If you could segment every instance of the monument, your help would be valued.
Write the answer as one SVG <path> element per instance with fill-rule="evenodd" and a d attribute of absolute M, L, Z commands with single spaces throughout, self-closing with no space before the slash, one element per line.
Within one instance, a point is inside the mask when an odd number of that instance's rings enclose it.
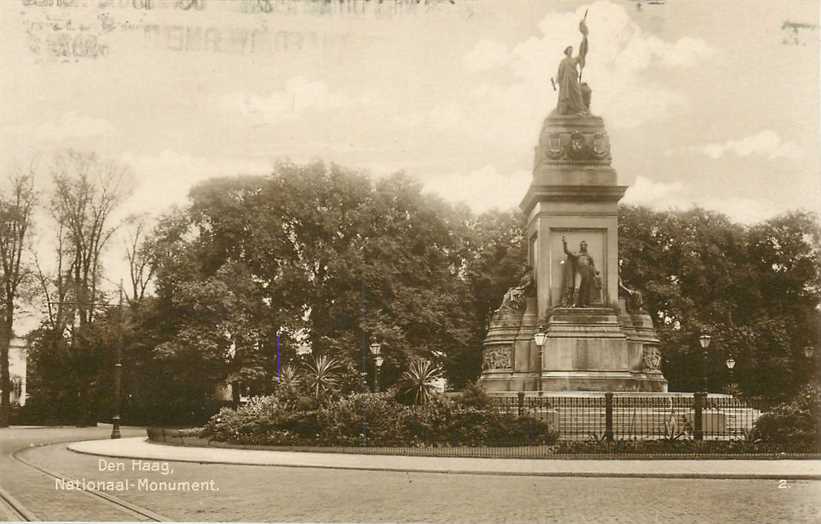
<path fill-rule="evenodd" d="M 617 205 L 628 187 L 617 185 L 617 173 L 611 166 L 610 144 L 603 119 L 590 113 L 592 90 L 580 80 L 588 51 L 588 29 L 584 19 L 578 25 L 583 38 L 576 57 L 568 46 L 552 85 L 559 88 L 557 106 L 544 121 L 535 152 L 532 182 L 520 205 L 527 220 L 528 266 L 523 270 L 519 285 L 508 290 L 495 313 L 483 345 L 481 386 L 489 392 L 531 391 L 608 391 L 667 392 L 667 382 L 660 371 L 661 353 L 651 317 L 644 309 L 641 294 L 623 285 L 619 279 Z M 541 348 L 534 342 L 534 334 L 541 329 L 547 335 Z"/>

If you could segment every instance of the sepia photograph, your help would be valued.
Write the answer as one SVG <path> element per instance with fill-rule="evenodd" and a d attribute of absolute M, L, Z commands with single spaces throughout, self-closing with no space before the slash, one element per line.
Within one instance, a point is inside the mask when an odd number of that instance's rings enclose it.
<path fill-rule="evenodd" d="M 0 0 L 0 474 L 0 522 L 530 523 L 821 523 L 821 0 Z"/>

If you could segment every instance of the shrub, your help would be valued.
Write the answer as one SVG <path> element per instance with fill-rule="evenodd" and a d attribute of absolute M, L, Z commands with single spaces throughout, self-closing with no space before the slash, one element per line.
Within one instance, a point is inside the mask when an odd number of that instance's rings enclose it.
<path fill-rule="evenodd" d="M 302 378 L 305 382 L 307 386 L 314 398 L 319 399 L 332 394 L 338 390 L 340 380 L 343 367 L 342 363 L 336 359 L 327 357 L 326 355 L 319 355 L 305 365 L 304 374 Z"/>
<path fill-rule="evenodd" d="M 510 415 L 496 415 L 488 437 L 487 445 L 551 445 L 558 441 L 558 433 L 551 431 L 547 423 L 535 418 L 526 416 L 518 417 Z"/>
<path fill-rule="evenodd" d="M 453 440 L 447 435 L 454 416 L 455 407 L 454 403 L 445 398 L 436 396 L 427 403 L 410 409 L 406 409 L 403 424 L 408 436 L 408 445 L 414 446 L 435 445 L 449 444 Z"/>
<path fill-rule="evenodd" d="M 555 453 L 560 454 L 700 454 L 726 454 L 730 455 L 739 454 L 762 453 L 769 454 L 778 450 L 762 443 L 755 443 L 743 440 L 727 440 L 723 441 L 709 440 L 700 441 L 687 439 L 673 440 L 664 439 L 650 440 L 616 440 L 612 441 L 593 439 L 589 439 L 585 441 L 559 441 L 555 447 Z"/>
<path fill-rule="evenodd" d="M 254 398 L 237 410 L 223 409 L 208 422 L 201 435 L 215 440 L 249 444 L 287 445 L 376 446 L 508 446 L 547 444 L 555 442 L 557 435 L 550 432 L 544 422 L 528 417 L 520 417 L 464 406 L 440 396 L 431 397 L 425 405 L 407 406 L 396 401 L 390 393 L 376 394 L 355 394 L 339 400 L 327 402 L 321 409 L 300 410 L 294 405 L 275 396 Z"/>
<path fill-rule="evenodd" d="M 486 409 L 491 407 L 492 398 L 475 382 L 468 382 L 463 389 L 460 402 L 463 406 L 476 408 L 479 409 Z"/>
<path fill-rule="evenodd" d="M 441 376 L 442 370 L 430 361 L 423 359 L 415 359 L 410 362 L 408 369 L 402 375 L 399 382 L 399 393 L 398 397 L 400 401 L 407 403 L 419 405 L 424 404 L 430 400 L 434 395 L 436 387 L 435 383 Z"/>
<path fill-rule="evenodd" d="M 754 425 L 751 437 L 755 440 L 778 445 L 787 451 L 795 451 L 814 452 L 821 451 L 821 435 L 819 431 L 821 412 L 821 389 L 816 385 L 811 384 L 804 387 L 799 393 L 794 400 L 779 405 L 761 416 Z"/>
<path fill-rule="evenodd" d="M 321 409 L 318 414 L 318 423 L 321 428 L 320 441 L 327 445 L 363 445 L 386 446 L 400 446 L 407 442 L 406 433 L 403 422 L 407 408 L 397 403 L 387 394 L 356 394 L 332 403 Z"/>

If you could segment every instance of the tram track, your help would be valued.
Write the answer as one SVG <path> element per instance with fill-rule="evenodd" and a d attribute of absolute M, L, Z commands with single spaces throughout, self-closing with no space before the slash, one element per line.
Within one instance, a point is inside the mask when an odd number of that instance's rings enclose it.
<path fill-rule="evenodd" d="M 37 520 L 37 517 L 23 506 L 18 500 L 1 487 L 0 488 L 0 507 L 9 519 L 13 521 L 33 521 Z"/>
<path fill-rule="evenodd" d="M 136 521 L 168 522 L 174 520 L 149 509 L 136 505 L 108 493 L 88 487 L 84 487 L 75 492 L 79 496 L 86 496 L 92 499 L 97 503 L 101 503 L 114 508 L 128 517 L 127 520 Z M 24 505 L 0 485 L 0 507 L 12 520 L 27 521 L 37 521 L 44 520 Z M 65 482 L 72 482 L 70 478 L 61 472 L 48 469 L 32 462 L 20 455 L 25 451 L 58 443 L 48 442 L 18 449 L 7 455 L 13 461 L 52 479 Z"/>

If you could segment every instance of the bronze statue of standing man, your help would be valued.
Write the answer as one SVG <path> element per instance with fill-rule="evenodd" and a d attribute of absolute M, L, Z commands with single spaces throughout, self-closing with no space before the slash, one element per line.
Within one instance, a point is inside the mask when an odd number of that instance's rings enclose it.
<path fill-rule="evenodd" d="M 573 46 L 568 46 L 564 51 L 565 57 L 561 60 L 554 85 L 558 84 L 558 101 L 556 110 L 559 115 L 584 115 L 589 114 L 590 96 L 590 90 L 586 83 L 581 83 L 581 71 L 584 67 L 588 48 L 588 29 L 585 22 L 586 12 L 585 17 L 579 24 L 579 29 L 583 36 L 577 56 L 573 57 Z"/>
<path fill-rule="evenodd" d="M 566 238 L 562 236 L 563 249 L 567 257 L 563 275 L 562 304 L 571 307 L 587 307 L 601 303 L 601 280 L 593 259 L 587 251 L 587 243 L 583 239 L 580 243 L 580 251 L 575 253 L 568 250 Z"/>

